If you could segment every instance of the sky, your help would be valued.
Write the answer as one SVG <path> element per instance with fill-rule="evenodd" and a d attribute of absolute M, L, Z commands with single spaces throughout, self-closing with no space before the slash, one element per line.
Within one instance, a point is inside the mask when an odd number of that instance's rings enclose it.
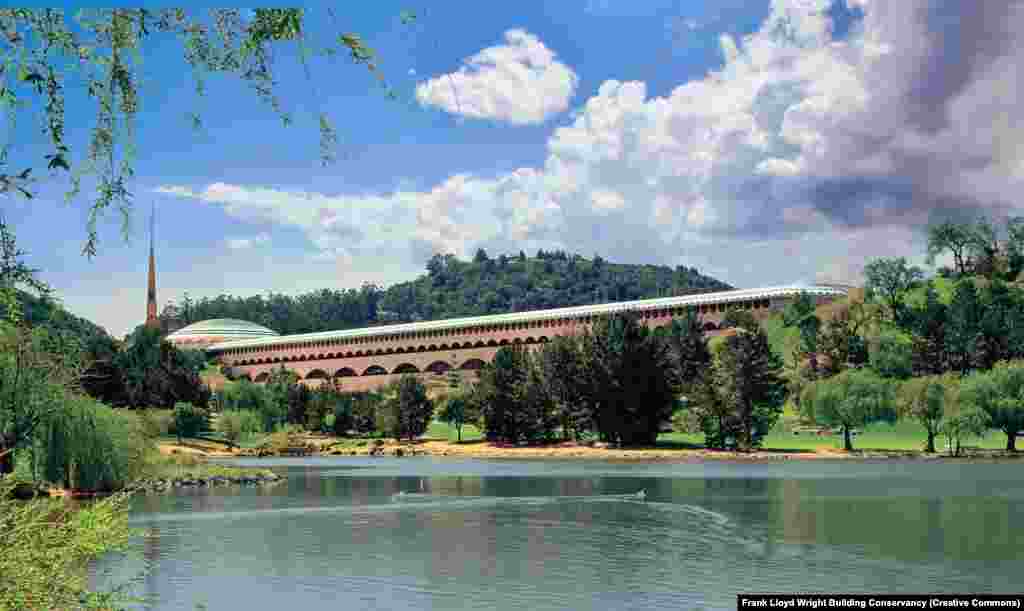
<path fill-rule="evenodd" d="M 277 57 L 278 93 L 296 122 L 287 127 L 236 79 L 212 79 L 205 98 L 196 98 L 179 46 L 163 44 L 144 53 L 145 80 L 138 124 L 133 226 L 125 241 L 115 211 L 100 223 L 100 253 L 90 260 L 82 256 L 87 199 L 64 204 L 58 184 L 42 184 L 36 200 L 3 202 L 22 249 L 69 310 L 122 335 L 144 320 L 148 213 L 155 206 L 159 306 L 185 296 L 295 294 L 321 288 L 356 288 L 367 282 L 385 286 L 416 277 L 434 252 L 470 257 L 481 246 L 492 255 L 557 248 L 620 263 L 686 265 L 740 288 L 815 281 L 861 282 L 863 265 L 873 257 L 902 256 L 923 264 L 925 225 L 938 219 L 1024 214 L 1019 196 L 1024 178 L 1024 109 L 1020 68 L 1024 63 L 1024 3 L 1018 1 L 952 2 L 936 0 L 575 0 L 509 3 L 445 2 L 441 8 L 382 0 L 345 9 L 334 22 L 310 6 L 310 35 L 357 31 L 377 51 L 381 69 L 398 96 L 391 101 L 365 70 L 346 61 L 314 62 L 310 81 L 287 48 Z M 319 161 L 317 113 L 330 115 L 339 133 L 338 161 L 325 167 Z M 68 96 L 68 125 L 82 150 L 93 114 L 87 98 Z M 42 158 L 36 127 L 21 123 L 11 165 Z M 196 133 L 184 115 L 199 111 L 205 126 Z M 403 10 L 417 17 L 403 24 Z"/>

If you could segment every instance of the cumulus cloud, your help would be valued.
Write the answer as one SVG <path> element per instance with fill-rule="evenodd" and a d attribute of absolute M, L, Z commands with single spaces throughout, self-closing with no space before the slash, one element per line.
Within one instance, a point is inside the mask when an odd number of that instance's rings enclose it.
<path fill-rule="evenodd" d="M 269 219 L 302 227 L 323 253 L 337 247 L 356 257 L 384 244 L 408 244 L 408 256 L 419 263 L 432 252 L 471 253 L 478 245 L 499 251 L 552 246 L 620 261 L 685 264 L 745 286 L 827 276 L 858 278 L 860 261 L 875 256 L 920 256 L 922 225 L 941 215 L 1009 212 L 1015 207 L 1024 179 L 1024 101 L 1019 67 L 1024 64 L 1024 6 L 1007 0 L 953 4 L 929 0 L 846 0 L 863 13 L 842 40 L 832 36 L 831 0 L 772 0 L 770 15 L 757 31 L 740 39 L 720 37 L 723 66 L 660 97 L 649 97 L 645 83 L 608 81 L 575 113 L 572 123 L 554 130 L 548 139 L 544 164 L 495 177 L 458 173 L 424 192 L 402 191 L 376 196 L 302 194 L 217 184 L 195 193 L 184 187 L 166 187 L 164 193 L 215 201 L 238 218 Z M 543 47 L 530 34 L 509 32 L 507 46 L 485 50 L 452 78 L 478 78 L 475 93 L 462 100 L 465 115 L 540 120 L 548 111 L 492 93 L 511 81 L 499 66 L 516 63 L 517 49 Z M 437 82 L 432 91 L 441 107 L 456 103 Z M 340 218 L 331 225 L 316 215 L 323 208 Z M 390 228 L 358 233 L 352 228 L 375 227 L 374 220 Z"/>
<path fill-rule="evenodd" d="M 268 243 L 270 239 L 269 233 L 261 233 L 257 235 L 249 237 L 243 237 L 229 238 L 225 240 L 225 244 L 229 250 L 247 250 Z"/>
<path fill-rule="evenodd" d="M 504 34 L 506 44 L 487 48 L 463 61 L 465 65 L 457 71 L 431 79 L 417 86 L 416 95 L 421 104 L 440 108 L 449 113 L 472 118 L 491 119 L 517 124 L 541 123 L 549 117 L 567 109 L 579 79 L 572 69 L 557 60 L 554 54 L 535 36 L 521 29 L 512 29 Z"/>

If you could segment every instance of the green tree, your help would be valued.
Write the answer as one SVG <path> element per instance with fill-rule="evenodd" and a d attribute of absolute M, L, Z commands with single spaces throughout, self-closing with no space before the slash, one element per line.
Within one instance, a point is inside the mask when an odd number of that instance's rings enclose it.
<path fill-rule="evenodd" d="M 926 263 L 933 264 L 937 256 L 947 251 L 953 255 L 955 267 L 958 274 L 963 275 L 967 273 L 968 269 L 970 249 L 978 240 L 970 225 L 949 221 L 930 225 L 927 231 L 927 254 Z"/>
<path fill-rule="evenodd" d="M 906 315 L 906 294 L 924 278 L 924 272 L 919 267 L 909 265 L 905 257 L 872 259 L 865 267 L 864 274 L 866 279 L 865 286 L 866 296 L 880 299 L 888 306 L 892 321 L 901 327 L 906 326 L 909 322 Z"/>
<path fill-rule="evenodd" d="M 834 310 L 833 316 L 826 322 L 819 332 L 818 343 L 818 351 L 827 358 L 824 373 L 829 376 L 837 374 L 849 367 L 864 364 L 868 359 L 867 345 L 862 334 L 863 329 L 867 322 L 867 318 L 862 302 L 856 302 L 850 305 L 839 305 Z"/>
<path fill-rule="evenodd" d="M 31 444 L 36 431 L 64 408 L 64 400 L 76 386 L 80 368 L 79 356 L 69 347 L 60 345 L 46 329 L 31 329 L 19 324 L 0 323 L 0 477 L 14 471 L 14 451 Z"/>
<path fill-rule="evenodd" d="M 537 355 L 538 365 L 544 384 L 550 392 L 559 423 L 564 439 L 574 438 L 579 441 L 586 436 L 593 426 L 591 419 L 592 407 L 587 389 L 586 371 L 587 367 L 579 338 L 573 336 L 566 335 L 555 337 L 552 341 L 544 345 Z"/>
<path fill-rule="evenodd" d="M 978 437 L 984 435 L 989 427 L 989 419 L 986 413 L 968 401 L 964 401 L 961 377 L 957 374 L 948 373 L 939 377 L 945 388 L 944 413 L 941 431 L 946 437 L 950 454 L 954 456 L 960 456 L 962 440 L 972 437 Z"/>
<path fill-rule="evenodd" d="M 201 432 L 208 430 L 208 414 L 205 409 L 198 407 L 186 402 L 180 402 L 175 404 L 174 409 L 175 427 L 176 433 L 179 443 L 185 438 L 195 437 Z"/>
<path fill-rule="evenodd" d="M 840 427 L 843 433 L 845 450 L 852 451 L 852 431 L 858 427 L 863 427 L 872 422 L 879 421 L 895 422 L 896 413 L 893 408 L 892 385 L 870 370 L 857 369 L 846 371 L 831 378 L 815 381 L 804 389 L 800 404 L 803 417 L 818 424 Z"/>
<path fill-rule="evenodd" d="M 869 360 L 871 368 L 882 377 L 902 380 L 910 377 L 914 369 L 914 338 L 906 333 L 897 329 L 883 329 L 871 344 Z"/>
<path fill-rule="evenodd" d="M 455 427 L 457 434 L 457 439 L 458 443 L 462 443 L 462 431 L 464 426 L 470 419 L 467 399 L 460 395 L 447 396 L 443 402 L 437 418 L 443 422 Z"/>
<path fill-rule="evenodd" d="M 1022 271 L 1024 271 L 1024 217 L 1011 217 L 1007 220 L 1006 227 L 1007 238 L 1005 245 L 1005 250 L 1007 261 L 1007 265 L 1006 280 L 1012 282 L 1017 281 Z"/>
<path fill-rule="evenodd" d="M 476 391 L 484 432 L 488 440 L 515 443 L 519 441 L 521 433 L 518 429 L 519 422 L 515 415 L 522 403 L 522 392 L 526 384 L 528 372 L 527 354 L 521 347 L 513 346 L 499 349 L 491 363 L 482 369 Z"/>
<path fill-rule="evenodd" d="M 818 354 L 819 348 L 819 336 L 821 325 L 821 320 L 816 314 L 816 306 L 814 297 L 806 293 L 800 293 L 784 310 L 782 316 L 785 327 L 794 327 L 799 330 L 800 342 L 795 360 L 798 362 L 808 358 L 812 379 L 817 379 L 819 372 Z"/>
<path fill-rule="evenodd" d="M 112 363 L 117 375 L 117 380 L 104 386 L 112 393 L 95 397 L 112 405 L 130 407 L 153 406 L 169 408 L 178 402 L 190 402 L 202 407 L 206 407 L 212 394 L 201 379 L 200 373 L 204 366 L 204 360 L 191 351 L 182 351 L 163 339 L 159 330 L 140 326 L 127 340 L 123 349 L 112 357 Z"/>
<path fill-rule="evenodd" d="M 263 428 L 266 432 L 273 432 L 288 421 L 289 408 L 290 400 L 295 396 L 298 379 L 297 375 L 282 366 L 271 371 L 264 388 L 266 395 L 266 400 L 262 402 L 260 416 L 262 420 Z"/>
<path fill-rule="evenodd" d="M 940 301 L 933 283 L 929 282 L 926 287 L 924 305 L 914 310 L 914 333 L 912 339 L 912 369 L 916 375 L 941 374 L 948 370 L 949 360 L 946 337 L 947 333 L 948 307 Z"/>
<path fill-rule="evenodd" d="M 1018 310 L 1021 299 L 1019 290 L 1011 291 L 1007 285 L 997 278 L 991 281 L 979 294 L 980 316 L 978 320 L 979 344 L 977 359 L 978 366 L 982 369 L 991 369 L 997 361 L 1010 359 L 1013 355 L 1010 342 L 1013 334 L 1008 332 L 1021 322 L 1013 320 Z"/>
<path fill-rule="evenodd" d="M 668 344 L 657 337 L 632 314 L 600 318 L 590 330 L 584 332 L 582 340 L 588 363 L 588 379 L 591 402 L 595 409 L 592 419 L 602 440 L 622 445 L 653 445 L 661 429 L 668 424 L 677 405 L 678 389 L 678 377 Z"/>
<path fill-rule="evenodd" d="M 947 395 L 947 387 L 939 377 L 930 376 L 908 380 L 900 384 L 897 396 L 897 408 L 901 415 L 918 421 L 925 429 L 927 437 L 924 450 L 928 453 L 935 453 L 935 437 L 941 432 L 946 412 L 945 400 Z"/>
<path fill-rule="evenodd" d="M 434 410 L 433 402 L 427 397 L 426 388 L 414 375 L 408 374 L 402 376 L 395 384 L 393 394 L 382 408 L 388 413 L 388 419 L 390 426 L 388 432 L 397 439 L 407 439 L 411 440 L 422 435 L 426 431 L 433 416 Z"/>
<path fill-rule="evenodd" d="M 723 407 L 731 416 L 730 421 L 735 425 L 730 432 L 738 449 L 748 451 L 760 446 L 763 439 L 781 414 L 786 395 L 786 384 L 781 376 L 782 368 L 781 359 L 773 353 L 768 343 L 767 337 L 761 329 L 751 331 L 740 327 L 738 333 L 726 338 L 724 350 L 714 368 L 714 379 Z"/>
<path fill-rule="evenodd" d="M 753 332 L 759 328 L 759 324 L 752 314 L 748 311 L 735 308 L 730 308 L 723 317 L 720 328 L 736 328 L 745 329 Z"/>
<path fill-rule="evenodd" d="M 981 329 L 982 317 L 982 309 L 973 280 L 967 278 L 957 283 L 948 311 L 945 333 L 946 352 L 950 360 L 951 368 L 965 374 L 976 366 L 978 353 L 982 339 Z"/>
<path fill-rule="evenodd" d="M 977 372 L 963 379 L 961 390 L 961 401 L 968 406 L 978 409 L 987 415 L 990 428 L 998 429 L 1007 436 L 1006 451 L 1016 451 L 1016 438 L 1020 431 L 1024 430 L 1024 363 L 1017 361 L 996 363 L 994 368 L 987 372 Z"/>

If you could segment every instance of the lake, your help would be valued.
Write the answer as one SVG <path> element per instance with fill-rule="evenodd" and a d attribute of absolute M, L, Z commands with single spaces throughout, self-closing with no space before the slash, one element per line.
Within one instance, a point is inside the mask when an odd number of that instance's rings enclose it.
<path fill-rule="evenodd" d="M 288 482 L 265 488 L 202 489 L 133 498 L 131 525 L 154 532 L 131 557 L 109 558 L 98 567 L 100 583 L 113 583 L 149 565 L 135 592 L 156 598 L 156 609 L 302 609 L 615 609 L 735 609 L 735 594 L 760 592 L 877 593 L 1019 593 L 1024 586 L 1024 463 L 801 461 L 750 464 L 734 462 L 629 464 L 564 461 L 487 461 L 421 457 L 407 458 L 323 458 L 238 460 L 236 464 L 270 466 L 289 476 Z"/>

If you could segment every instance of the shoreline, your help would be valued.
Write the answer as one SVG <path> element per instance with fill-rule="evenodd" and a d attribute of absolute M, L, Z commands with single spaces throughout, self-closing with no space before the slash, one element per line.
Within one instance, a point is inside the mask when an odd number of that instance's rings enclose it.
<path fill-rule="evenodd" d="M 406 457 L 418 456 L 506 460 L 513 459 L 558 460 L 591 460 L 619 462 L 761 462 L 819 460 L 895 460 L 893 459 L 939 461 L 1011 461 L 1024 458 L 1024 452 L 1011 453 L 1000 450 L 964 450 L 958 458 L 942 452 L 929 454 L 919 450 L 886 450 L 870 449 L 847 452 L 843 450 L 823 449 L 796 451 L 761 450 L 752 452 L 723 451 L 700 448 L 618 448 L 599 445 L 586 445 L 569 442 L 532 446 L 509 446 L 480 441 L 458 443 L 435 440 L 397 441 L 393 439 L 342 439 L 320 436 L 306 436 L 304 448 L 295 448 L 283 453 L 274 453 L 258 448 L 231 452 L 217 452 L 209 454 L 211 458 L 233 457 L 336 456 L 373 456 Z"/>

